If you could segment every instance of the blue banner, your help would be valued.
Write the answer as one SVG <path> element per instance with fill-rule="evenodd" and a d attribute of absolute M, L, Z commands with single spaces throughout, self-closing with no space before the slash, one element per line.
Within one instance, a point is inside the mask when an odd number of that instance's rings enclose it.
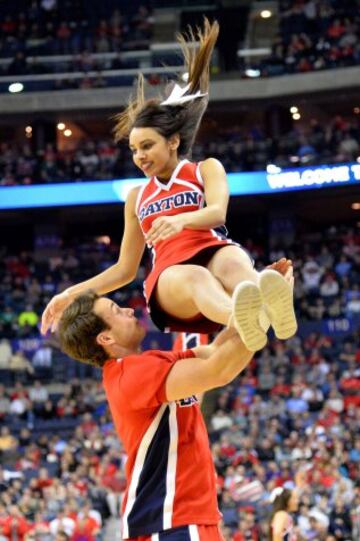
<path fill-rule="evenodd" d="M 317 321 L 301 322 L 297 334 L 302 337 L 306 337 L 313 332 L 323 335 L 330 336 L 343 337 L 351 334 L 360 328 L 360 315 L 355 315 L 352 317 L 342 317 Z"/>
<path fill-rule="evenodd" d="M 280 193 L 291 191 L 327 188 L 331 187 L 360 185 L 360 163 L 348 163 L 347 164 L 329 165 L 289 169 L 284 170 L 274 165 L 268 165 L 267 171 L 232 173 L 228 174 L 230 194 L 234 196 Z M 75 182 L 47 185 L 0 187 L 0 209 L 13 209 L 61 206 L 124 203 L 130 189 L 144 183 L 146 179 L 123 179 L 123 180 L 84 182 Z"/>

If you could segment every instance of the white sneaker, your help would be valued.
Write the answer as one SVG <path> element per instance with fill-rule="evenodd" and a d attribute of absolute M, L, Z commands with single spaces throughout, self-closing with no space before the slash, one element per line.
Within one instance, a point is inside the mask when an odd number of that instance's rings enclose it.
<path fill-rule="evenodd" d="M 297 330 L 297 325 L 293 302 L 293 288 L 278 272 L 271 269 L 266 269 L 260 273 L 259 283 L 259 287 L 266 312 L 277 338 L 284 340 L 294 336 Z"/>
<path fill-rule="evenodd" d="M 257 351 L 263 348 L 267 342 L 267 337 L 259 322 L 260 312 L 263 302 L 259 288 L 253 283 L 249 281 L 244 281 L 237 285 L 233 293 L 232 299 L 233 305 L 233 323 L 243 342 L 249 351 Z"/>
<path fill-rule="evenodd" d="M 259 323 L 264 332 L 267 333 L 270 327 L 271 323 L 266 311 L 266 307 L 263 305 L 261 308 L 259 316 Z"/>

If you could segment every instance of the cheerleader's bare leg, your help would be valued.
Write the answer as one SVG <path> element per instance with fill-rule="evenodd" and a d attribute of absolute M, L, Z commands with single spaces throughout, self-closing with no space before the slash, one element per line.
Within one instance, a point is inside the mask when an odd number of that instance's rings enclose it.
<path fill-rule="evenodd" d="M 259 289 L 255 284 L 249 281 L 242 282 L 241 289 L 236 297 L 241 300 L 234 303 L 219 281 L 210 272 L 206 267 L 189 264 L 171 266 L 162 272 L 159 278 L 155 292 L 157 302 L 164 312 L 177 319 L 188 320 L 196 317 L 200 312 L 209 320 L 225 325 L 232 323 L 237 328 L 244 343 L 249 351 L 256 351 L 265 346 L 267 340 L 266 334 L 259 324 L 258 315 L 262 302 Z M 231 317 L 234 311 L 236 317 Z M 239 329 L 239 321 L 242 327 Z"/>
<path fill-rule="evenodd" d="M 172 316 L 178 319 L 190 319 L 196 317 L 200 311 L 207 319 L 223 325 L 227 324 L 231 315 L 232 307 L 231 297 L 224 289 L 222 285 L 211 273 L 207 268 L 198 265 L 186 264 L 174 265 L 164 270 L 159 277 L 155 293 L 157 302 L 163 310 Z"/>
<path fill-rule="evenodd" d="M 218 250 L 208 263 L 207 268 L 220 283 L 229 294 L 233 296 L 235 314 L 241 336 L 245 333 L 244 326 L 253 326 L 252 320 L 258 321 L 262 329 L 266 331 L 270 322 L 273 327 L 276 335 L 280 339 L 287 339 L 294 335 L 297 329 L 296 317 L 294 312 L 292 287 L 280 273 L 273 270 L 266 269 L 258 273 L 253 267 L 252 261 L 246 251 L 239 246 L 229 245 Z M 249 281 L 258 286 L 260 293 L 260 312 L 254 317 L 259 305 L 259 295 L 254 287 L 250 286 Z M 253 313 L 249 321 L 249 310 L 252 306 Z M 243 292 L 245 287 L 247 293 Z"/>

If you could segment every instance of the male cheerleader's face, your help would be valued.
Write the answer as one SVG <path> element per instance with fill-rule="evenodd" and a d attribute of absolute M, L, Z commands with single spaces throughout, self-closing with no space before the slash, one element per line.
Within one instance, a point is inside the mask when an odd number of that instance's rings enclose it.
<path fill-rule="evenodd" d="M 155 176 L 164 177 L 170 177 L 178 161 L 177 150 L 180 141 L 177 134 L 168 139 L 159 134 L 154 128 L 133 128 L 130 133 L 129 140 L 129 146 L 132 152 L 134 162 L 137 167 L 142 170 L 147 177 Z"/>
<path fill-rule="evenodd" d="M 125 348 L 133 349 L 137 349 L 140 343 L 143 339 L 145 335 L 145 330 L 134 315 L 134 310 L 130 308 L 120 307 L 113 301 L 104 297 L 102 297 L 95 301 L 93 311 L 105 321 L 110 328 L 103 331 L 99 334 L 97 339 L 98 343 L 104 347 L 110 347 L 114 344 Z"/>

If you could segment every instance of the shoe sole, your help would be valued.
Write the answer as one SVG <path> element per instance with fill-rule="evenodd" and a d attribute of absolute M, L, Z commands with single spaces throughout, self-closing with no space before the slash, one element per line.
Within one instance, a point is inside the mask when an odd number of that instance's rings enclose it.
<path fill-rule="evenodd" d="M 262 329 L 265 333 L 265 335 L 268 331 L 271 325 L 270 320 L 268 317 L 264 306 L 263 305 L 261 311 L 260 309 L 259 319 L 259 323 Z"/>
<path fill-rule="evenodd" d="M 293 303 L 293 288 L 278 272 L 268 269 L 260 273 L 259 287 L 263 302 L 266 308 L 266 311 L 277 338 L 284 340 L 288 339 L 295 335 L 297 328 L 297 323 Z"/>
<path fill-rule="evenodd" d="M 244 281 L 237 285 L 233 294 L 233 309 L 234 325 L 247 349 L 254 352 L 264 348 L 267 342 L 267 337 L 259 323 L 259 315 L 263 302 L 259 288 L 253 283 L 249 281 Z"/>

